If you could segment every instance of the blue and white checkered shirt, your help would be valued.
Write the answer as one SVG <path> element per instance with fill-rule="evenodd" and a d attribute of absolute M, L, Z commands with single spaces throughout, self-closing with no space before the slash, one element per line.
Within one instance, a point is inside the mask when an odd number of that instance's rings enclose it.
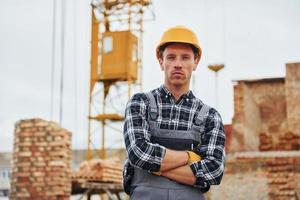
<path fill-rule="evenodd" d="M 150 140 L 149 125 L 147 120 L 148 114 L 149 101 L 147 97 L 144 93 L 138 93 L 131 98 L 127 104 L 125 115 L 124 134 L 125 144 L 130 164 L 139 168 L 152 172 L 159 171 L 163 159 L 165 154 L 166 148 L 158 144 L 153 144 Z M 195 187 L 205 188 L 209 185 L 214 185 L 219 184 L 223 176 L 225 160 L 225 152 L 224 148 L 225 142 L 225 135 L 221 117 L 219 113 L 214 108 L 210 108 L 209 112 L 205 118 L 205 134 L 202 140 L 201 146 L 197 147 L 194 151 L 203 157 L 201 161 L 195 163 L 190 166 L 196 178 Z M 177 102 L 169 91 L 163 86 L 161 87 L 152 91 L 157 103 L 158 109 L 158 113 L 157 124 L 160 129 L 179 130 L 190 130 L 195 120 L 196 113 L 199 112 L 203 104 L 201 100 L 195 97 L 191 91 L 181 96 Z"/>

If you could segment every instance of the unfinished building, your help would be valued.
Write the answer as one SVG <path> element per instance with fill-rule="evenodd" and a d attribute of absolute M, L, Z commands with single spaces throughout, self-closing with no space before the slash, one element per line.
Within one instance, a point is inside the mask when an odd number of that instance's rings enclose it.
<path fill-rule="evenodd" d="M 232 125 L 225 126 L 226 134 L 226 149 L 227 153 L 226 166 L 224 177 L 220 186 L 213 187 L 208 194 L 209 199 L 228 199 L 232 200 L 247 199 L 300 199 L 300 111 L 300 63 L 292 63 L 286 65 L 286 77 L 282 78 L 275 78 L 251 80 L 244 80 L 236 81 L 234 88 L 234 115 Z"/>
<path fill-rule="evenodd" d="M 250 80 L 238 80 L 234 86 L 234 114 L 232 126 L 232 139 L 228 148 L 229 152 L 253 151 L 284 150 L 296 150 L 300 149 L 300 143 L 299 139 L 300 133 L 300 63 L 292 63 L 286 65 L 286 78 L 274 78 Z"/>

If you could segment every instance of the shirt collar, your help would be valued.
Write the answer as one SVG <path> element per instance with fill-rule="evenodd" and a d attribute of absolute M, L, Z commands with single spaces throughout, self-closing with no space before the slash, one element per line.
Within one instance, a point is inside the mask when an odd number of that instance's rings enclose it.
<path fill-rule="evenodd" d="M 163 85 L 162 84 L 159 88 L 159 90 L 162 96 L 165 96 L 167 98 L 172 96 L 172 93 Z M 190 100 L 195 98 L 195 97 L 192 91 L 190 89 L 187 93 L 183 94 L 180 98 L 181 99 L 183 98 L 188 99 Z"/>

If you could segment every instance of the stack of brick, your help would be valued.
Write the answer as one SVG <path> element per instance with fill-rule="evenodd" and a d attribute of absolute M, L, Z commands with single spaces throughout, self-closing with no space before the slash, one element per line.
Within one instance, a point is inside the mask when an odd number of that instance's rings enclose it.
<path fill-rule="evenodd" d="M 272 199 L 295 199 L 299 198 L 299 194 L 297 194 L 297 187 L 299 191 L 299 189 L 296 183 L 296 171 L 295 166 L 300 164 L 298 159 L 297 158 L 291 157 L 283 157 L 279 158 L 280 157 L 267 161 L 268 182 L 269 184 L 269 198 Z"/>
<path fill-rule="evenodd" d="M 293 150 L 300 150 L 300 136 L 297 135 L 292 133 L 293 132 L 287 132 L 279 137 L 279 143 L 277 145 L 277 150 L 284 150 L 288 151 Z"/>
<path fill-rule="evenodd" d="M 259 150 L 262 151 L 269 151 L 273 150 L 273 144 L 272 137 L 266 133 L 264 132 L 263 132 L 259 134 Z"/>
<path fill-rule="evenodd" d="M 122 182 L 122 166 L 120 161 L 109 159 L 111 160 L 92 159 L 94 160 L 85 161 L 81 164 L 79 170 L 73 172 L 72 176 L 72 180 L 76 182 L 95 182 L 112 183 L 121 184 Z"/>
<path fill-rule="evenodd" d="M 68 131 L 59 127 L 56 123 L 45 121 L 41 119 L 31 119 L 27 120 L 22 120 L 16 123 L 15 127 L 14 144 L 11 185 L 10 199 L 26 200 L 33 199 L 61 200 L 70 199 L 71 189 L 71 133 Z"/>

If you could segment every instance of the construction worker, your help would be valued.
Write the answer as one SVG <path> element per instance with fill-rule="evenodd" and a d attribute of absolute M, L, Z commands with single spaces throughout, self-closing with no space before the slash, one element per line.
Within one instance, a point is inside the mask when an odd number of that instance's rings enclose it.
<path fill-rule="evenodd" d="M 202 51 L 195 33 L 191 30 L 183 26 L 176 26 L 167 30 L 163 35 L 156 49 L 156 55 L 162 71 L 164 71 L 164 84 L 151 92 L 135 94 L 128 102 L 125 113 L 124 137 L 128 158 L 125 163 L 123 174 L 124 178 L 124 188 L 132 200 L 163 200 L 168 199 L 172 200 L 183 199 L 195 200 L 205 199 L 203 193 L 207 192 L 211 185 L 220 184 L 224 171 L 225 153 L 224 149 L 225 137 L 221 116 L 215 109 L 208 106 L 195 96 L 189 88 L 192 72 L 195 71 L 200 60 Z"/>

